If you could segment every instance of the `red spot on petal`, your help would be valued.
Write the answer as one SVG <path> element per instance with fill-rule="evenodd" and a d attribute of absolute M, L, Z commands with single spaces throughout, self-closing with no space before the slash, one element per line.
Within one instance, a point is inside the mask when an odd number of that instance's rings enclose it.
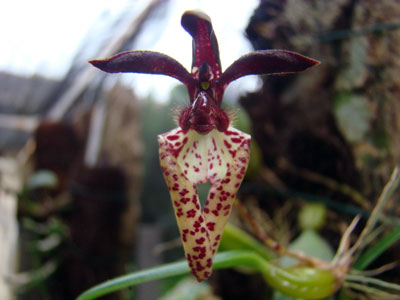
<path fill-rule="evenodd" d="M 221 181 L 222 184 L 226 184 L 230 182 L 230 178 L 226 178 Z"/>
<path fill-rule="evenodd" d="M 200 238 L 195 240 L 196 243 L 199 244 L 203 244 L 205 242 L 205 238 L 203 237 Z"/>
<path fill-rule="evenodd" d="M 214 151 L 218 150 L 217 149 L 216 143 L 213 137 L 212 136 L 213 150 Z"/>
<path fill-rule="evenodd" d="M 197 212 L 193 209 L 190 210 L 186 212 L 186 217 L 189 218 L 193 218 L 195 215 L 196 213 Z"/>
<path fill-rule="evenodd" d="M 204 270 L 206 268 L 203 267 L 199 261 L 197 261 L 196 264 L 196 271 L 198 271 L 199 272 Z"/>
<path fill-rule="evenodd" d="M 171 141 L 179 139 L 179 135 L 169 135 L 171 136 L 167 136 L 167 139 Z"/>
<path fill-rule="evenodd" d="M 220 195 L 219 200 L 222 202 L 227 200 L 227 197 L 225 196 L 221 196 Z"/>
<path fill-rule="evenodd" d="M 207 262 L 206 266 L 209 268 L 211 268 L 212 264 L 212 260 L 210 257 L 208 260 L 207 258 Z"/>
<path fill-rule="evenodd" d="M 245 164 L 247 161 L 248 160 L 244 157 L 240 157 L 239 160 L 243 163 Z"/>
<path fill-rule="evenodd" d="M 230 131 L 225 131 L 225 134 L 229 136 L 230 135 L 239 135 L 239 133 L 238 132 Z"/>
<path fill-rule="evenodd" d="M 231 138 L 231 141 L 234 143 L 240 143 L 241 141 L 241 139 L 239 138 Z"/>
<path fill-rule="evenodd" d="M 215 227 L 215 223 L 213 222 L 209 222 L 206 224 L 207 228 L 211 231 L 214 231 Z"/>
<path fill-rule="evenodd" d="M 182 196 L 184 196 L 188 193 L 190 192 L 185 188 L 180 192 L 178 193 Z"/>
<path fill-rule="evenodd" d="M 230 149 L 232 146 L 228 141 L 224 140 L 224 143 L 227 148 Z"/>
<path fill-rule="evenodd" d="M 189 202 L 190 200 L 190 198 L 184 197 L 185 198 L 181 198 L 180 201 L 181 203 L 185 204 Z"/>

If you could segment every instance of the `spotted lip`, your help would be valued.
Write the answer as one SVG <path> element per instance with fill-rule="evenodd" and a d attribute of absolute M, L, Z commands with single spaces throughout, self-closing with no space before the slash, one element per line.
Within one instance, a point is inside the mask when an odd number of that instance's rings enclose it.
<path fill-rule="evenodd" d="M 199 282 L 210 277 L 212 266 L 212 260 L 218 248 L 224 227 L 228 219 L 237 192 L 245 174 L 250 156 L 250 136 L 230 127 L 224 132 L 214 130 L 206 135 L 198 135 L 194 130 L 184 131 L 179 128 L 158 136 L 161 168 L 169 190 L 187 259 L 190 269 Z M 201 207 L 197 193 L 196 184 L 210 181 L 210 188 L 206 203 Z"/>

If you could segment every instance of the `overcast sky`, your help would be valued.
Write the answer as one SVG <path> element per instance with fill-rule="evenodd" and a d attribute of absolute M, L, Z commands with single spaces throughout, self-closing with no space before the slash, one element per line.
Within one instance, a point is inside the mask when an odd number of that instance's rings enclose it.
<path fill-rule="evenodd" d="M 12 0 L 5 3 L 0 11 L 0 34 L 2 42 L 0 49 L 0 70 L 6 70 L 19 74 L 33 74 L 38 73 L 50 77 L 62 77 L 67 70 L 81 42 L 100 15 L 106 13 L 110 16 L 119 14 L 123 9 L 128 9 L 140 11 L 148 4 L 150 0 L 71 0 L 67 1 L 49 0 Z M 251 51 L 251 47 L 245 37 L 244 30 L 253 11 L 258 4 L 258 0 L 235 1 L 227 0 L 170 0 L 170 4 L 165 11 L 166 18 L 155 28 L 149 25 L 135 45 L 138 49 L 146 49 L 159 51 L 174 57 L 190 70 L 191 62 L 191 38 L 180 25 L 180 17 L 185 10 L 192 9 L 201 9 L 211 17 L 220 47 L 222 66 L 224 70 L 241 55 Z M 172 78 L 157 76 L 157 86 L 154 85 L 154 77 L 143 75 L 128 75 L 138 95 L 144 96 L 150 92 L 162 100 L 166 100 L 167 90 L 177 83 Z M 257 80 L 253 77 L 238 80 L 234 89 L 252 90 L 256 86 Z M 158 35 L 150 34 L 152 30 L 157 30 Z"/>

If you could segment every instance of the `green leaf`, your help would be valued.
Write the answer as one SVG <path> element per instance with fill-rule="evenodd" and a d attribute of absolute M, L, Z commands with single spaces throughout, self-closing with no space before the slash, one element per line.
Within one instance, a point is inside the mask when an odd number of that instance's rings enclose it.
<path fill-rule="evenodd" d="M 209 284 L 205 282 L 198 283 L 193 277 L 187 277 L 180 281 L 177 285 L 167 292 L 168 293 L 159 300 L 189 300 L 206 299 L 206 297 L 212 294 L 212 290 Z"/>
<path fill-rule="evenodd" d="M 303 252 L 309 256 L 321 259 L 325 261 L 329 261 L 333 258 L 334 254 L 332 248 L 316 231 L 312 230 L 305 230 L 291 243 L 288 249 L 294 251 L 299 251 Z M 281 259 L 281 266 L 286 267 L 292 266 L 296 264 L 297 260 L 290 257 L 286 256 Z"/>
<path fill-rule="evenodd" d="M 218 269 L 242 266 L 252 269 L 262 274 L 267 282 L 274 288 L 290 296 L 307 299 L 320 299 L 331 295 L 335 290 L 335 282 L 333 274 L 327 270 L 323 270 L 306 267 L 284 269 L 270 263 L 259 255 L 252 251 L 240 250 L 236 250 L 216 254 L 214 259 L 213 268 Z M 189 268 L 186 261 L 182 261 L 164 265 L 118 277 L 100 284 L 88 290 L 79 296 L 76 300 L 89 300 L 97 298 L 106 294 L 148 281 L 189 273 Z"/>
<path fill-rule="evenodd" d="M 400 240 L 400 227 L 395 227 L 389 232 L 385 235 L 377 242 L 366 250 L 355 263 L 353 266 L 354 268 L 359 270 L 363 270 L 367 267 L 377 258 L 390 247 L 395 243 Z"/>
<path fill-rule="evenodd" d="M 80 295 L 76 300 L 88 300 L 95 299 L 101 296 L 142 283 L 154 280 L 190 273 L 188 265 L 186 261 L 180 261 L 159 266 L 121 276 L 104 282 L 91 288 Z M 266 266 L 267 262 L 258 255 L 250 251 L 244 251 L 239 250 L 233 251 L 219 253 L 215 256 L 213 266 L 214 269 L 228 268 L 242 265 L 257 270 L 261 272 L 267 268 Z"/>

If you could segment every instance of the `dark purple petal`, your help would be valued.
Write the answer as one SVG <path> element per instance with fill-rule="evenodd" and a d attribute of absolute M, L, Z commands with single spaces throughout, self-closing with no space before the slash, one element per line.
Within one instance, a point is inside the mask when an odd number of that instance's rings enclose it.
<path fill-rule="evenodd" d="M 176 60 L 162 53 L 150 51 L 130 51 L 126 52 L 120 53 L 109 58 L 101 60 L 91 60 L 88 62 L 103 71 L 111 73 L 128 72 L 138 73 L 167 75 L 177 79 L 186 85 L 186 86 L 191 94 L 194 90 L 194 80 L 189 72 Z"/>
<path fill-rule="evenodd" d="M 218 78 L 221 72 L 218 43 L 209 16 L 202 12 L 198 11 L 187 11 L 182 15 L 181 24 L 184 28 L 193 38 L 193 59 L 192 68 L 200 68 L 204 62 L 210 66 L 215 77 Z"/>
<path fill-rule="evenodd" d="M 319 64 L 319 62 L 315 60 L 293 52 L 281 50 L 262 50 L 260 51 L 255 51 L 241 57 L 232 64 L 221 76 L 217 82 L 218 88 L 224 90 L 230 82 L 241 77 L 248 75 L 277 74 L 281 74 L 298 72 L 306 70 L 306 69 Z"/>

